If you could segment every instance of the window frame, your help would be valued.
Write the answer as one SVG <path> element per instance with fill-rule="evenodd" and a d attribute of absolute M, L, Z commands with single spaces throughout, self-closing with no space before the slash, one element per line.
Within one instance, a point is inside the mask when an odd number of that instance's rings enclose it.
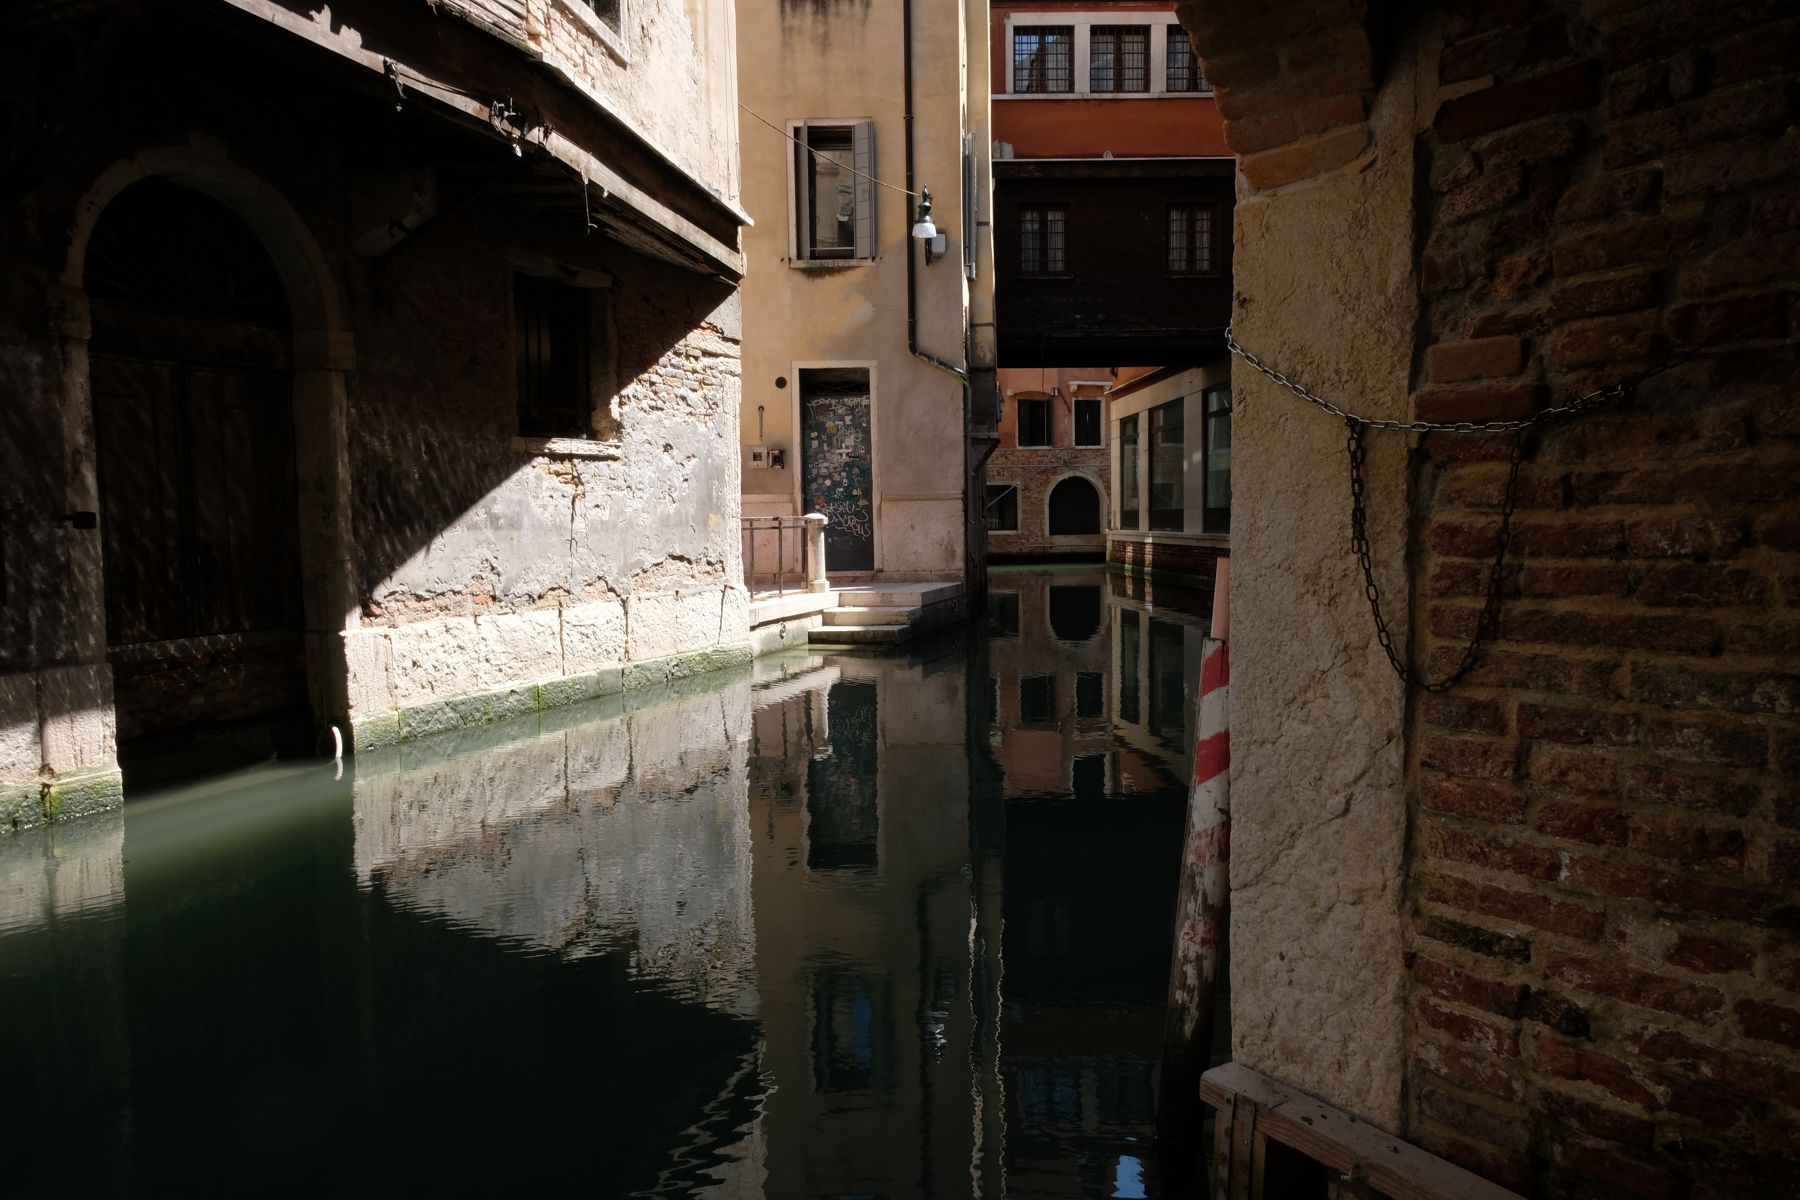
<path fill-rule="evenodd" d="M 1076 395 L 1071 397 L 1071 444 L 1073 448 L 1094 449 L 1105 448 L 1105 422 L 1104 399 L 1100 396 L 1084 396 Z M 1081 431 L 1082 423 L 1079 416 L 1079 406 L 1083 404 L 1093 404 L 1095 413 L 1094 422 L 1095 441 L 1087 442 L 1081 441 Z"/>
<path fill-rule="evenodd" d="M 1068 56 L 1068 88 L 1036 87 L 1016 94 L 1065 96 L 1078 94 L 1078 55 L 1076 23 L 1055 20 L 1015 24 L 1010 17 L 1006 24 L 1006 45 L 1009 51 L 1007 74 L 1009 92 L 1014 91 L 1020 66 L 1019 41 L 1020 36 L 1036 36 L 1040 38 L 1038 49 L 1041 54 L 1044 44 L 1042 38 L 1060 31 L 1067 31 L 1069 49 Z M 1039 75 L 1047 73 L 1040 68 Z"/>
<path fill-rule="evenodd" d="M 793 142 L 788 159 L 788 266 L 798 269 L 829 270 L 872 264 L 878 256 L 879 216 L 876 205 L 875 170 L 875 122 L 870 118 L 806 118 L 787 121 L 787 132 Z M 848 253 L 816 254 L 810 244 L 803 221 L 810 215 L 812 189 L 807 171 L 802 166 L 814 153 L 810 145 L 812 130 L 849 130 L 852 186 L 852 242 Z"/>
<path fill-rule="evenodd" d="M 1149 530 L 1155 532 L 1184 532 L 1187 482 L 1185 474 L 1187 448 L 1186 435 L 1186 395 L 1149 408 L 1149 436 L 1147 506 Z M 1166 440 L 1171 415 L 1179 415 L 1182 440 L 1173 444 L 1181 447 L 1180 460 L 1172 478 L 1175 504 L 1158 507 L 1156 503 L 1156 489 L 1159 479 L 1157 468 L 1157 444 L 1159 438 Z"/>
<path fill-rule="evenodd" d="M 629 66 L 631 57 L 625 31 L 628 27 L 630 0 L 617 0 L 617 22 L 616 26 L 585 0 L 559 0 L 562 7 L 573 12 L 577 20 L 587 27 L 623 65 Z"/>
<path fill-rule="evenodd" d="M 1138 459 L 1141 444 L 1140 417 L 1144 414 L 1135 412 L 1118 419 L 1119 428 L 1115 436 L 1115 444 L 1119 447 L 1118 494 L 1115 508 L 1121 529 L 1139 530 L 1142 518 L 1142 473 Z M 1126 493 L 1129 486 L 1129 502 Z"/>
<path fill-rule="evenodd" d="M 1221 206 L 1215 202 L 1182 200 L 1169 202 L 1166 207 L 1165 234 L 1165 274 L 1174 278 L 1215 278 L 1221 275 L 1220 228 Z M 1184 260 L 1179 266 L 1175 262 L 1175 228 L 1178 213 L 1182 216 L 1183 231 L 1185 239 Z M 1202 223 L 1202 216 L 1206 227 L 1206 238 L 1197 237 L 1196 230 Z M 1197 265 L 1202 245 L 1206 253 L 1206 266 Z"/>
<path fill-rule="evenodd" d="M 1204 85 L 1197 90 L 1172 90 L 1168 88 L 1167 49 L 1170 29 L 1183 28 L 1174 12 L 1136 11 L 1064 11 L 1017 11 L 1007 14 L 1003 26 L 1005 41 L 1004 74 L 994 80 L 992 97 L 999 100 L 1048 100 L 1096 97 L 1106 99 L 1212 99 L 1212 90 L 1199 66 L 1199 55 L 1195 53 L 1196 75 Z M 1092 90 L 1092 29 L 1120 25 L 1149 27 L 1146 90 L 1134 92 Z M 1073 31 L 1070 74 L 1071 91 L 1020 90 L 1015 32 L 1045 27 L 1069 28 Z"/>
<path fill-rule="evenodd" d="M 1019 497 L 1020 489 L 1018 483 L 989 483 L 985 485 L 988 494 L 984 494 L 984 503 L 983 514 L 985 531 L 989 533 L 1019 533 L 1019 516 L 1020 512 Z M 1012 525 L 1003 527 L 992 524 L 991 511 L 994 505 L 1001 497 L 991 494 L 997 489 L 1003 489 L 1012 491 Z"/>
<path fill-rule="evenodd" d="M 1164 93 L 1173 96 L 1209 97 L 1213 95 L 1213 85 L 1206 75 L 1199 55 L 1184 27 L 1178 23 L 1164 25 L 1163 67 L 1162 80 Z M 1194 77 L 1194 86 L 1190 88 L 1177 88 L 1169 85 L 1171 66 L 1168 48 L 1178 33 L 1187 44 Z"/>
<path fill-rule="evenodd" d="M 1054 448 L 1054 415 L 1051 406 L 1051 398 L 1047 396 L 1025 395 L 1015 397 L 1014 443 L 1017 448 L 1025 449 Z M 1025 441 L 1024 436 L 1026 426 L 1025 407 L 1028 403 L 1042 406 L 1042 441 Z"/>
<path fill-rule="evenodd" d="M 1017 254 L 1017 277 L 1021 279 L 1071 279 L 1070 206 L 1067 202 L 1018 204 L 1014 210 L 1017 236 L 1014 248 Z M 1040 252 L 1035 263 L 1028 262 L 1025 245 L 1027 214 L 1035 214 L 1042 228 L 1038 231 Z M 1051 249 L 1049 223 L 1051 214 L 1055 214 L 1061 225 L 1060 263 L 1053 270 L 1050 255 Z"/>
<path fill-rule="evenodd" d="M 535 443 L 596 441 L 594 425 L 594 290 L 517 268 L 512 271 L 511 302 L 513 320 L 511 344 L 514 370 L 513 437 Z M 533 296 L 546 310 L 542 315 L 548 320 L 566 320 L 577 335 L 572 363 L 564 363 L 571 377 L 561 383 L 574 391 L 566 409 L 571 421 L 569 428 L 527 427 L 529 377 L 535 373 L 528 362 L 526 345 L 527 306 Z M 554 362 L 538 371 L 556 372 Z M 547 416 L 541 405 L 533 416 Z M 551 359 L 558 358 L 552 347 Z"/>
<path fill-rule="evenodd" d="M 1089 94 L 1108 96 L 1149 94 L 1151 82 L 1151 44 L 1154 40 L 1153 30 L 1157 27 L 1148 23 L 1089 25 L 1087 66 L 1088 70 Z M 1142 31 L 1142 87 L 1132 88 L 1124 86 L 1126 46 L 1125 39 L 1133 35 L 1133 31 Z M 1111 42 L 1111 61 L 1108 67 L 1113 86 L 1103 88 L 1095 86 L 1094 75 L 1099 59 L 1094 50 L 1096 38 Z"/>
<path fill-rule="evenodd" d="M 1202 389 L 1202 457 L 1200 477 L 1203 532 L 1210 533 L 1230 533 L 1230 436 L 1232 413 L 1231 385 L 1227 382 Z M 1223 420 L 1225 436 L 1223 475 L 1226 483 L 1226 502 L 1223 508 L 1210 504 L 1215 455 L 1219 452 L 1215 440 L 1216 422 L 1221 416 Z M 1223 396 L 1222 408 L 1214 409 L 1215 399 Z"/>

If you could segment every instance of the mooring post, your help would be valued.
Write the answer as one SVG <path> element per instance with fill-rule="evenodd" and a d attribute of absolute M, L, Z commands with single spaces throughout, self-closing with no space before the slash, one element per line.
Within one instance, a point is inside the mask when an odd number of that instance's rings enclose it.
<path fill-rule="evenodd" d="M 1198 1088 L 1207 1068 L 1214 1027 L 1214 1000 L 1224 949 L 1229 888 L 1229 754 L 1228 557 L 1217 563 L 1211 636 L 1205 640 L 1197 707 L 1196 738 L 1185 842 L 1180 871 L 1157 1121 L 1159 1139 L 1172 1148 L 1198 1147 L 1205 1111 Z M 1177 1153 L 1176 1162 L 1190 1156 Z"/>
<path fill-rule="evenodd" d="M 806 525 L 805 540 L 805 553 L 807 577 L 805 587 L 806 592 L 821 592 L 829 590 L 826 572 L 825 553 L 825 531 L 828 520 L 825 515 L 818 513 L 807 513 L 802 518 Z"/>

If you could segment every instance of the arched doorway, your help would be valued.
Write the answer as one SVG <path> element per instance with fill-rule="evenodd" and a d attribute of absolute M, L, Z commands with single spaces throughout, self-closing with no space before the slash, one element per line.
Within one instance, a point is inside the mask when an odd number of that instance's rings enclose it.
<path fill-rule="evenodd" d="M 292 370 L 293 323 L 282 278 L 256 233 L 218 199 L 175 182 L 152 176 L 125 187 L 100 213 L 86 247 L 82 282 L 90 303 L 89 377 L 101 518 L 107 651 L 121 746 L 154 746 L 158 739 L 225 727 L 250 732 L 247 738 L 216 740 L 229 758 L 311 743 L 301 577 Z"/>
<path fill-rule="evenodd" d="M 1076 535 L 1098 535 L 1101 531 L 1100 495 L 1093 483 L 1081 476 L 1071 476 L 1058 482 L 1050 493 L 1048 504 L 1048 533 L 1053 536 Z"/>

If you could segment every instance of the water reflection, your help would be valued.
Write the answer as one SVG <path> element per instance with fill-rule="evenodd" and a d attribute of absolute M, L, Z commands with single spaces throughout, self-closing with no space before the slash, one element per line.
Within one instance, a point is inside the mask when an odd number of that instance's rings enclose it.
<path fill-rule="evenodd" d="M 579 1188 L 604 1195 L 805 1196 L 1157 1195 L 1160 1175 L 1148 1140 L 1186 762 L 1179 674 L 1194 626 L 1123 594 L 1096 572 L 998 576 L 989 636 L 935 640 L 905 656 L 793 654 L 672 689 L 363 756 L 341 782 L 327 769 L 264 768 L 132 801 L 124 816 L 0 840 L 0 1067 L 21 1192 L 266 1189 L 343 1192 Z"/>

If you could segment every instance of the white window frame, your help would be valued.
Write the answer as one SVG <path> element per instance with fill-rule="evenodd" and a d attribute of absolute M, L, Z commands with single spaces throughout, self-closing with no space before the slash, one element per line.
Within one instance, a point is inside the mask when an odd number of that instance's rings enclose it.
<path fill-rule="evenodd" d="M 1108 416 L 1104 393 L 1108 385 L 1108 381 L 1093 381 L 1071 380 L 1069 384 L 1070 396 L 1071 447 L 1079 449 L 1105 449 L 1109 444 L 1107 428 Z M 1092 443 L 1082 443 L 1075 440 L 1078 425 L 1075 419 L 1075 403 L 1080 401 L 1092 401 L 1101 404 L 1100 440 Z M 1101 389 L 1100 394 L 1092 395 L 1082 395 L 1080 389 L 1093 388 Z"/>
<path fill-rule="evenodd" d="M 879 227 L 873 178 L 855 176 L 857 225 L 866 225 L 868 254 L 819 258 L 803 257 L 800 234 L 803 182 L 799 175 L 799 154 L 811 152 L 800 148 L 805 142 L 804 131 L 811 127 L 848 127 L 852 129 L 853 161 L 859 129 L 867 139 L 867 176 L 875 176 L 874 120 L 864 117 L 851 118 L 809 118 L 787 121 L 788 135 L 802 145 L 791 145 L 788 157 L 788 262 L 791 268 L 817 270 L 843 269 L 848 266 L 872 264 L 879 253 Z M 858 242 L 864 236 L 859 229 Z"/>
<path fill-rule="evenodd" d="M 619 28 L 615 30 L 589 6 L 580 0 L 560 0 L 564 9 L 573 11 L 574 17 L 599 39 L 604 46 L 624 65 L 629 65 L 631 58 L 624 31 L 628 28 L 630 0 L 619 0 Z"/>
<path fill-rule="evenodd" d="M 1175 13 L 1124 11 L 1100 12 L 1064 12 L 1013 12 L 1005 18 L 1004 91 L 993 94 L 996 99 L 1037 101 L 1094 98 L 1118 100 L 1168 99 L 1172 98 L 1211 99 L 1212 91 L 1176 92 L 1167 91 L 1167 26 L 1181 24 Z M 1016 93 L 1013 31 L 1015 26 L 1068 26 L 1073 28 L 1073 91 L 1050 93 Z M 1142 92 L 1092 92 L 1090 60 L 1091 32 L 1092 26 L 1143 25 L 1150 27 L 1149 90 Z"/>

